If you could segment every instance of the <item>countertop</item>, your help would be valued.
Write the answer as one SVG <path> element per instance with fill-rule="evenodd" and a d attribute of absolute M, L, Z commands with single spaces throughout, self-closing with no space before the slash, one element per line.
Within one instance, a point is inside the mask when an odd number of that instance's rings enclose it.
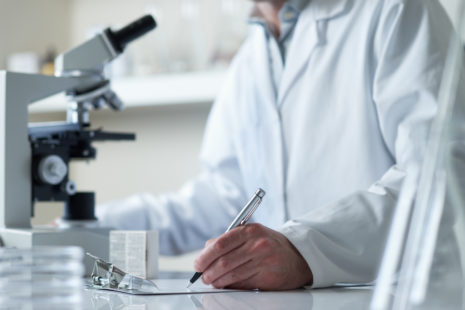
<path fill-rule="evenodd" d="M 188 309 L 242 309 L 246 310 L 259 309 L 284 309 L 288 310 L 303 309 L 325 310 L 330 309 L 368 309 L 372 293 L 372 287 L 355 287 L 351 288 L 335 288 L 307 290 L 303 289 L 289 291 L 273 292 L 250 291 L 246 292 L 224 292 L 203 294 L 181 295 L 137 296 L 113 292 L 90 289 L 85 289 L 83 296 L 83 309 L 97 309 L 101 310 L 108 309 L 175 309 L 179 310 Z M 158 279 L 156 284 L 181 285 L 186 285 L 186 279 Z"/>

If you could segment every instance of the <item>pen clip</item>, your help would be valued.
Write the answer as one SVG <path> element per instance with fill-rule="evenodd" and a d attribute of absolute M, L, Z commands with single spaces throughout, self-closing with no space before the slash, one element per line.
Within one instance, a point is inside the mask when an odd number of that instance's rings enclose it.
<path fill-rule="evenodd" d="M 245 218 L 241 221 L 239 225 L 245 225 L 247 222 L 251 217 L 258 207 L 262 201 L 262 198 L 258 197 L 257 201 L 255 203 L 251 209 L 250 209 Z"/>

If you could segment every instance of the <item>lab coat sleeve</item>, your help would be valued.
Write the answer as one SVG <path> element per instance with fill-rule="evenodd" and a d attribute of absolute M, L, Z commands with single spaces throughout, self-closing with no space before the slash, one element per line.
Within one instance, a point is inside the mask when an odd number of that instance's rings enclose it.
<path fill-rule="evenodd" d="M 102 226 L 131 230 L 158 230 L 160 251 L 163 254 L 171 255 L 199 249 L 203 247 L 206 240 L 221 235 L 237 213 L 237 208 L 247 202 L 241 184 L 240 171 L 236 160 L 234 147 L 232 140 L 233 124 L 229 101 L 235 68 L 234 63 L 231 68 L 222 91 L 212 109 L 206 129 L 201 155 L 201 159 L 204 166 L 203 172 L 197 177 L 185 184 L 179 192 L 157 196 L 149 194 L 139 194 L 120 201 L 115 201 L 97 207 L 97 214 Z"/>
<path fill-rule="evenodd" d="M 327 287 L 339 283 L 367 283 L 374 280 L 380 263 L 393 212 L 401 186 L 407 172 L 414 165 L 420 165 L 424 154 L 432 121 L 437 111 L 437 98 L 448 46 L 452 31 L 451 25 L 437 1 L 397 0 L 399 1 L 385 1 L 373 41 L 374 69 L 372 89 L 372 100 L 376 107 L 378 122 L 385 143 L 395 162 L 385 175 L 368 189 L 360 191 L 330 205 L 324 206 L 301 217 L 287 222 L 281 231 L 295 246 L 307 261 L 314 275 L 313 287 Z"/>

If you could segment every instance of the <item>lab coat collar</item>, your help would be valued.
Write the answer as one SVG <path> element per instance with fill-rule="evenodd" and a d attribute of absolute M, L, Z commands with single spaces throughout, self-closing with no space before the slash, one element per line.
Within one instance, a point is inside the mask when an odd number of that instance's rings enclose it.
<path fill-rule="evenodd" d="M 313 19 L 318 20 L 330 19 L 337 16 L 345 11 L 349 0 L 288 0 L 289 4 L 299 11 L 311 9 L 313 13 Z M 250 16 L 249 22 L 263 22 L 263 16 L 257 6 L 255 5 Z"/>
<path fill-rule="evenodd" d="M 256 82 L 261 86 L 256 88 L 260 90 L 263 96 L 270 105 L 274 108 L 278 107 L 281 108 L 289 91 L 307 63 L 316 47 L 325 42 L 325 27 L 318 26 L 319 22 L 335 18 L 342 14 L 346 11 L 349 0 L 311 0 L 301 13 L 295 29 L 294 36 L 287 54 L 286 66 L 279 90 L 277 106 L 275 102 L 273 86 L 271 78 L 271 72 L 263 72 L 263 68 L 269 68 L 269 56 L 266 48 L 266 32 L 263 26 L 254 27 L 257 32 L 255 38 L 255 51 L 252 69 L 263 74 Z"/>
<path fill-rule="evenodd" d="M 294 8 L 301 12 L 308 4 L 311 0 L 289 0 L 286 2 Z"/>
<path fill-rule="evenodd" d="M 346 10 L 349 0 L 312 0 L 307 9 L 311 9 L 313 17 L 316 21 L 334 18 L 341 14 Z"/>
<path fill-rule="evenodd" d="M 295 8 L 300 11 L 311 9 L 313 12 L 313 18 L 316 20 L 329 19 L 335 17 L 340 14 L 344 12 L 347 6 L 348 0 L 288 0 L 289 4 Z M 257 6 L 255 5 L 250 15 L 249 22 L 263 22 L 263 16 Z"/>
<path fill-rule="evenodd" d="M 287 0 L 287 4 L 291 6 L 295 9 L 300 12 L 305 9 L 305 7 L 312 1 L 316 1 L 314 0 Z M 262 13 L 261 13 L 256 4 L 255 4 L 250 15 L 250 21 L 253 22 L 257 20 L 258 19 L 259 21 L 263 21 L 264 17 Z"/>
<path fill-rule="evenodd" d="M 313 52 L 319 45 L 323 45 L 326 40 L 326 27 L 321 25 L 326 21 L 335 18 L 341 15 L 346 11 L 349 0 L 312 0 L 302 12 L 295 29 L 294 37 L 289 47 L 286 62 L 286 68 L 279 88 L 278 101 L 278 106 L 281 108 L 289 91 L 309 60 Z"/>

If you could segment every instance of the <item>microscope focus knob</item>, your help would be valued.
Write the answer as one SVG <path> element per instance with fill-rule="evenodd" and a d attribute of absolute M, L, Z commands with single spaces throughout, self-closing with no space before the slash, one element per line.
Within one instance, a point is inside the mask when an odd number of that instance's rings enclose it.
<path fill-rule="evenodd" d="M 60 156 L 54 155 L 50 155 L 45 157 L 39 162 L 38 169 L 38 175 L 41 181 L 46 184 L 55 185 L 60 184 L 65 178 L 68 172 L 68 169 L 66 164 Z"/>

